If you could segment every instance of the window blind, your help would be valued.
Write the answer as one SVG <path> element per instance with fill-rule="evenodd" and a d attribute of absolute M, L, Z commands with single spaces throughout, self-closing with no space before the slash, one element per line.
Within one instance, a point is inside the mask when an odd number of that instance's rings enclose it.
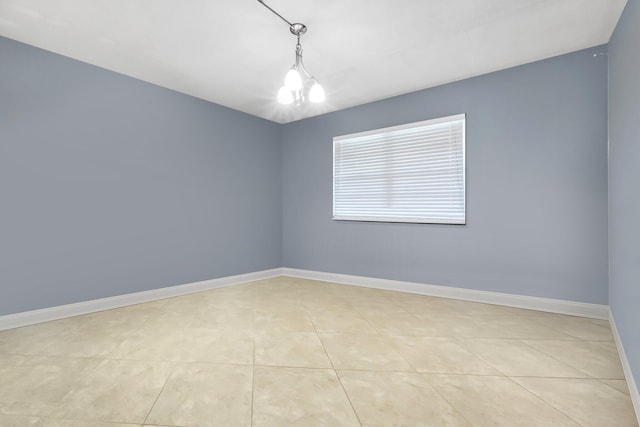
<path fill-rule="evenodd" d="M 333 138 L 334 163 L 333 219 L 340 220 L 432 223 L 465 224 L 465 114 L 436 119 L 354 134 L 340 136 Z"/>

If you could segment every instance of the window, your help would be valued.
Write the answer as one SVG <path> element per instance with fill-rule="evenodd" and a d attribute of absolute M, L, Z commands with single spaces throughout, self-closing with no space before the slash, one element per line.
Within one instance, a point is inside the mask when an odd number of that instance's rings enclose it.
<path fill-rule="evenodd" d="M 465 114 L 441 118 L 333 138 L 334 167 L 333 218 L 339 220 L 460 224 L 465 224 Z"/>

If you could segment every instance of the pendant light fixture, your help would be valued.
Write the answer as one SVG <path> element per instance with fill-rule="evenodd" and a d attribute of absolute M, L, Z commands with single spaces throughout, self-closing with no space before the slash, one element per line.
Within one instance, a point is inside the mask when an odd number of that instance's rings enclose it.
<path fill-rule="evenodd" d="M 280 104 L 290 104 L 295 103 L 299 106 L 308 101 L 315 103 L 323 102 L 325 99 L 325 93 L 323 88 L 314 76 L 310 75 L 305 69 L 302 58 L 302 47 L 300 43 L 300 37 L 307 32 L 307 28 L 304 24 L 298 23 L 292 23 L 283 17 L 261 0 L 257 0 L 264 6 L 288 24 L 290 32 L 297 38 L 295 62 L 291 68 L 286 74 L 284 81 L 284 85 L 280 88 L 277 95 L 277 99 Z"/>

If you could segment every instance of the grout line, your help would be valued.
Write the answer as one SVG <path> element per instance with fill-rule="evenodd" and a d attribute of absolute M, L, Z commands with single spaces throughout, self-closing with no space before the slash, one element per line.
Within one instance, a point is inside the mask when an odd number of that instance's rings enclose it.
<path fill-rule="evenodd" d="M 348 401 L 357 420 L 361 427 L 363 426 L 363 424 L 357 411 L 356 410 L 354 405 L 344 385 L 340 376 L 336 370 L 334 368 L 333 372 L 337 379 Z"/>
<path fill-rule="evenodd" d="M 172 376 L 177 365 L 176 363 L 169 362 L 171 363 L 171 368 L 163 385 L 159 392 L 150 408 L 145 417 L 142 423 L 142 425 L 146 424 L 146 422 L 148 418 L 156 404 L 159 398 L 163 392 L 169 380 Z"/>
<path fill-rule="evenodd" d="M 599 378 L 590 376 L 584 377 L 549 376 L 529 375 L 507 375 L 507 377 L 514 378 L 533 378 L 546 379 L 569 380 L 583 380 L 587 381 L 616 380 L 623 380 L 619 378 Z"/>
<path fill-rule="evenodd" d="M 103 360 L 120 361 L 143 362 L 163 363 L 178 364 L 192 364 L 215 365 L 222 365 L 243 367 L 252 366 L 252 364 L 250 363 L 219 362 L 209 361 L 190 360 L 168 359 L 150 359 L 142 358 L 138 359 L 124 358 L 114 358 L 110 359 L 100 359 Z"/>
<path fill-rule="evenodd" d="M 539 349 L 528 343 L 524 340 L 521 342 L 526 346 L 551 358 L 562 364 L 578 371 L 588 376 L 585 378 L 595 378 L 588 373 L 582 369 L 576 367 L 558 358 L 549 352 L 544 351 L 543 349 Z"/>
<path fill-rule="evenodd" d="M 444 394 L 440 392 L 436 386 L 429 381 L 428 374 L 419 374 L 423 379 L 435 392 L 438 395 L 447 403 L 451 406 L 455 412 L 459 414 L 461 418 L 465 420 L 470 426 L 473 425 L 472 420 L 470 420 L 466 417 L 464 415 L 450 400 L 446 398 Z"/>
<path fill-rule="evenodd" d="M 527 392 L 535 397 L 548 406 L 555 410 L 559 413 L 563 415 L 580 426 L 582 424 L 551 403 L 547 401 L 537 394 L 530 390 L 525 387 L 525 386 L 514 380 L 511 377 L 507 377 L 508 379 Z"/>
<path fill-rule="evenodd" d="M 348 401 L 357 420 L 361 427 L 364 426 L 362 422 L 349 395 L 346 390 L 332 360 L 329 355 L 323 342 L 312 320 L 312 324 L 316 333 L 317 338 L 320 342 L 324 352 L 331 365 L 332 370 L 340 385 L 344 394 Z"/>
<path fill-rule="evenodd" d="M 628 397 L 630 397 L 630 393 L 626 393 L 605 382 L 606 381 L 624 381 L 627 386 L 627 391 L 629 391 L 628 386 L 625 379 L 602 378 L 601 378 L 592 378 L 611 388 L 623 394 Z"/>
<path fill-rule="evenodd" d="M 401 346 L 396 343 L 392 338 L 388 337 L 383 337 L 384 340 L 388 343 L 390 348 L 396 352 L 407 364 L 413 371 L 411 372 L 414 373 L 420 373 L 417 369 L 399 349 Z"/>
<path fill-rule="evenodd" d="M 250 420 L 250 425 L 253 426 L 254 424 L 254 407 L 255 397 L 254 399 L 255 393 L 255 369 L 256 365 L 255 361 L 256 357 L 256 335 L 254 332 L 253 337 L 253 352 L 252 375 L 251 401 Z M 255 314 L 252 310 L 252 314 L 254 321 L 254 327 L 255 325 Z"/>
<path fill-rule="evenodd" d="M 75 389 L 81 382 L 87 378 L 103 363 L 108 359 L 83 359 L 86 360 L 98 360 L 95 366 L 92 367 L 83 372 L 81 372 L 79 376 L 75 379 L 75 383 L 74 388 L 66 392 L 56 401 L 55 406 L 57 407 L 61 406 L 65 398 L 72 393 Z M 32 415 L 35 416 L 42 416 L 40 415 Z M 72 358 L 65 358 L 68 359 L 74 359 Z"/>
<path fill-rule="evenodd" d="M 39 420 L 50 421 L 50 420 L 57 421 L 74 421 L 89 422 L 93 424 L 102 422 L 100 419 L 94 418 L 90 418 L 82 417 L 84 418 L 68 417 L 57 417 L 46 415 L 33 415 L 11 414 L 1 414 L 6 415 L 28 418 L 38 418 Z M 112 425 L 116 426 L 123 425 L 129 426 L 132 425 L 138 426 L 138 425 L 142 426 L 143 425 L 137 422 L 115 421 L 107 421 L 108 425 Z M 164 427 L 166 425 L 161 424 L 157 424 L 153 426 Z M 39 421 L 36 425 L 42 425 Z M 177 427 L 168 425 L 165 427 Z"/>
<path fill-rule="evenodd" d="M 17 353 L 1 353 L 0 351 L 0 356 L 18 356 L 32 358 L 38 358 L 61 359 L 68 359 L 89 360 L 110 360 L 103 356 L 81 356 L 53 355 L 39 354 Z"/>
<path fill-rule="evenodd" d="M 413 374 L 426 375 L 438 375 L 461 376 L 484 377 L 503 377 L 526 378 L 538 378 L 561 379 L 603 380 L 622 380 L 618 378 L 605 378 L 583 377 L 560 377 L 550 376 L 528 375 L 506 375 L 497 370 L 495 374 L 460 373 L 458 372 L 430 372 L 422 371 L 400 370 L 381 370 L 354 368 L 343 368 L 321 367 L 301 366 L 279 365 L 275 365 L 257 364 L 256 367 L 292 369 L 315 370 L 328 370 L 343 371 L 366 372 L 391 373 Z"/>
<path fill-rule="evenodd" d="M 568 367 L 587 376 L 584 377 L 574 377 L 542 375 L 510 375 L 492 364 L 486 358 L 479 354 L 477 354 L 465 346 L 465 349 L 478 358 L 500 372 L 505 376 L 510 377 L 520 377 L 543 378 L 561 378 L 584 379 L 600 379 L 593 376 L 583 370 L 576 367 L 544 351 L 533 346 L 526 342 L 531 340 L 524 340 L 520 339 L 518 341 L 530 349 L 543 355 L 549 357 L 562 365 Z M 549 341 L 559 341 L 557 340 L 546 340 Z"/>

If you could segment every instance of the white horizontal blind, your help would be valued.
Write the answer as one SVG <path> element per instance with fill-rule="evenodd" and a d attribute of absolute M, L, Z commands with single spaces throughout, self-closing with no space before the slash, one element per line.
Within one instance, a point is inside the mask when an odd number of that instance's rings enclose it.
<path fill-rule="evenodd" d="M 333 138 L 334 154 L 334 172 L 333 219 L 341 220 L 465 224 L 465 114 L 442 118 Z"/>

